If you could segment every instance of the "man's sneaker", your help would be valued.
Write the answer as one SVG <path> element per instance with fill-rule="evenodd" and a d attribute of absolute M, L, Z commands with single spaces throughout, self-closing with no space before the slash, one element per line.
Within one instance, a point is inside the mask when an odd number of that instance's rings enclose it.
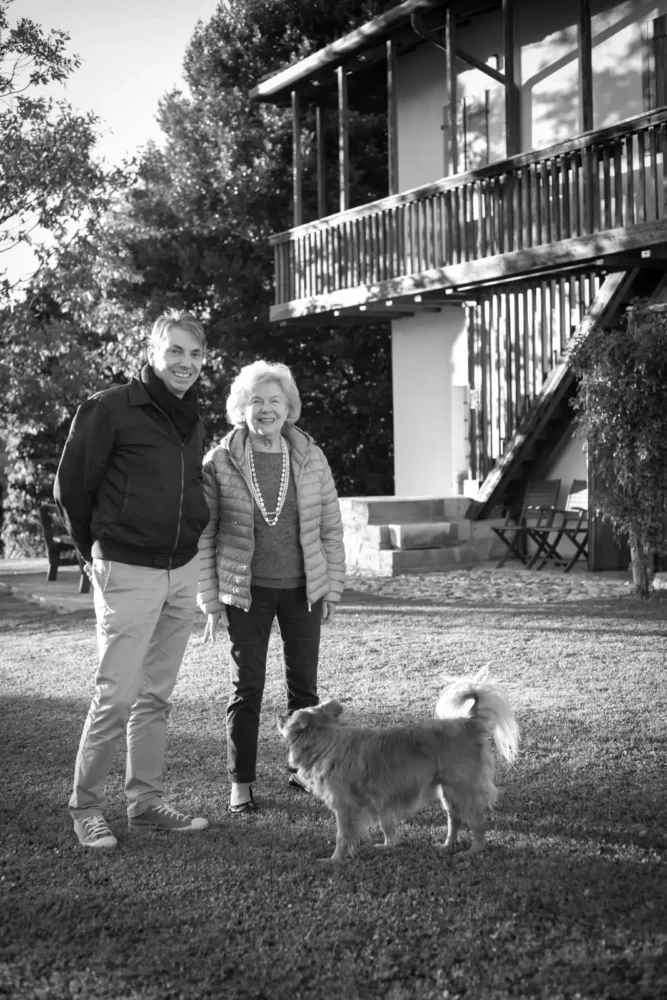
<path fill-rule="evenodd" d="M 82 846 L 96 848 L 115 848 L 118 841 L 111 831 L 102 814 L 92 816 L 74 820 L 74 829 Z"/>
<path fill-rule="evenodd" d="M 128 824 L 130 831 L 147 830 L 162 830 L 178 832 L 198 831 L 208 827 L 208 820 L 201 817 L 191 817 L 181 813 L 166 804 L 151 805 L 139 816 L 129 817 Z"/>

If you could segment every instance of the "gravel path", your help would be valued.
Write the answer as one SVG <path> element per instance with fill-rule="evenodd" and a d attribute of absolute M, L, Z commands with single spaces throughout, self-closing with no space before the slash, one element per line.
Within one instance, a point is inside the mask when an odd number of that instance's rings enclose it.
<path fill-rule="evenodd" d="M 584 569 L 574 571 L 566 575 L 562 571 L 547 569 L 540 571 L 527 570 L 521 566 L 507 566 L 499 569 L 493 564 L 484 566 L 458 571 L 402 576 L 391 578 L 373 578 L 365 575 L 349 574 L 347 578 L 345 600 L 349 602 L 364 597 L 368 600 L 375 598 L 445 602 L 524 604 L 541 604 L 598 600 L 620 599 L 632 594 L 630 572 L 589 573 Z"/>

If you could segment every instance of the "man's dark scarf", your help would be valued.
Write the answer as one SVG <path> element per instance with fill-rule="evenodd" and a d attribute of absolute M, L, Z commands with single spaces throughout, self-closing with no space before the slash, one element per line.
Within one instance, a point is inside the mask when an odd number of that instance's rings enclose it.
<path fill-rule="evenodd" d="M 188 440 L 196 427 L 199 417 L 199 406 L 198 397 L 194 387 L 189 388 L 182 398 L 171 392 L 162 379 L 157 376 L 150 364 L 146 364 L 141 370 L 140 377 L 153 401 L 161 410 L 165 412 L 176 428 L 182 441 Z"/>

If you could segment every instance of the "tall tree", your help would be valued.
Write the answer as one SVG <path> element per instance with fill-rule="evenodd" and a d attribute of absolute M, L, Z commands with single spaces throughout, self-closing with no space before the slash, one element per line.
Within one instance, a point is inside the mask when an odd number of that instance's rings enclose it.
<path fill-rule="evenodd" d="M 226 431 L 223 402 L 229 383 L 241 365 L 261 356 L 291 364 L 304 399 L 303 423 L 327 449 L 341 493 L 389 493 L 393 487 L 391 467 L 392 425 L 389 327 L 378 325 L 344 329 L 269 324 L 273 271 L 269 235 L 290 226 L 292 117 L 284 109 L 250 102 L 248 92 L 263 75 L 312 51 L 372 16 L 386 4 L 347 1 L 332 5 L 326 0 L 247 0 L 242 4 L 220 6 L 216 15 L 196 31 L 185 57 L 184 71 L 187 93 L 173 91 L 161 101 L 159 118 L 165 139 L 163 147 L 149 149 L 141 165 L 139 182 L 133 190 L 127 212 L 127 239 L 144 282 L 134 290 L 151 315 L 167 305 L 183 305 L 205 315 L 211 340 L 207 421 L 214 436 Z M 386 195 L 386 126 L 384 114 L 356 112 L 351 117 L 351 145 L 358 168 L 353 175 L 353 196 L 357 203 Z M 305 161 L 314 156 L 314 125 L 306 116 L 303 140 Z M 310 212 L 316 196 L 314 183 L 305 189 Z"/>

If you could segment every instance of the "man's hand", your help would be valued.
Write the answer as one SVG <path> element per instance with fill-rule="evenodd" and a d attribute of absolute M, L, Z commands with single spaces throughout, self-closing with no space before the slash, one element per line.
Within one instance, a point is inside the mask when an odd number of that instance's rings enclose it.
<path fill-rule="evenodd" d="M 217 624 L 221 624 L 225 627 L 229 627 L 229 621 L 226 609 L 223 609 L 222 611 L 207 615 L 207 622 L 202 642 L 205 643 L 210 640 L 212 644 L 215 643 Z"/>
<path fill-rule="evenodd" d="M 335 611 L 336 606 L 334 602 L 324 600 L 322 604 L 322 621 L 325 622 L 330 623 L 334 617 Z"/>

